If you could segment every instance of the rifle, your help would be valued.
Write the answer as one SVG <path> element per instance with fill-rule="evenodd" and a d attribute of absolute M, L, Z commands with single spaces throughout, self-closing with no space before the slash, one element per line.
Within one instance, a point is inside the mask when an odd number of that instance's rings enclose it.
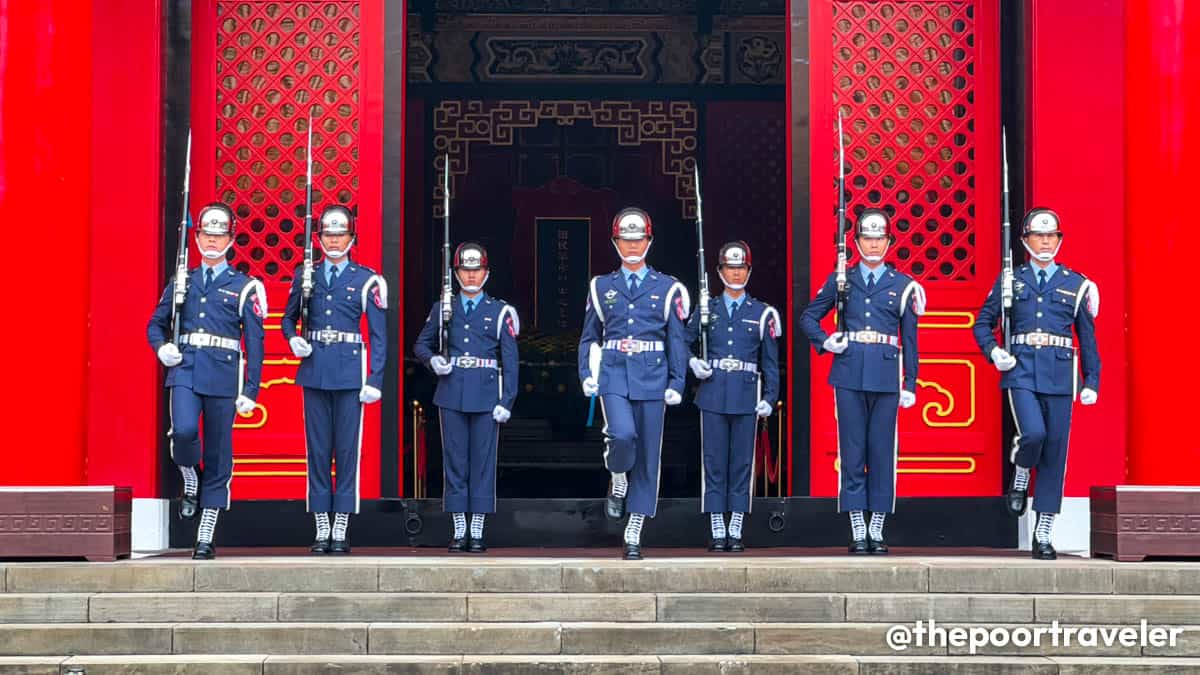
<path fill-rule="evenodd" d="M 440 306 L 441 312 L 441 325 L 439 333 L 439 349 L 442 356 L 448 358 L 449 354 L 449 329 L 452 311 L 452 290 L 450 250 L 450 162 L 448 152 L 444 157 L 443 196 L 443 258 L 442 263 L 443 281 Z"/>
<path fill-rule="evenodd" d="M 1002 253 L 1001 302 L 1000 322 L 1002 327 L 1004 344 L 1004 350 L 1009 351 L 1011 347 L 1012 324 L 1011 320 L 1013 299 L 1013 284 L 1014 280 L 1013 263 L 1011 244 L 1011 232 L 1007 151 L 1006 131 L 1002 128 L 1003 189 L 1002 196 L 1002 234 L 1001 249 Z"/>
<path fill-rule="evenodd" d="M 837 260 L 836 273 L 837 294 L 836 303 L 837 331 L 845 333 L 846 329 L 846 319 L 845 310 L 848 292 L 846 273 L 847 262 L 845 213 L 846 207 L 845 180 L 845 159 L 841 111 L 838 115 L 838 139 L 839 161 L 838 186 L 838 201 L 836 241 Z"/>
<path fill-rule="evenodd" d="M 701 347 L 701 359 L 708 363 L 708 348 L 707 331 L 710 321 L 709 296 L 709 287 L 705 261 L 703 229 L 702 200 L 700 186 L 700 178 L 697 164 L 694 168 L 694 177 L 697 208 L 698 265 L 700 333 Z"/>
<path fill-rule="evenodd" d="M 311 110 L 308 119 L 306 161 L 306 191 L 304 239 L 305 243 L 302 276 L 301 282 L 302 292 L 301 312 L 302 328 L 304 332 L 310 332 L 309 315 L 309 303 L 313 290 L 313 245 L 312 241 L 313 227 L 312 207 L 313 205 L 312 190 L 312 115 Z"/>
<path fill-rule="evenodd" d="M 182 190 L 182 214 L 179 226 L 173 297 L 172 320 L 172 343 L 178 343 L 180 333 L 181 311 L 186 298 L 188 275 L 189 242 L 187 237 L 189 225 L 189 197 L 191 137 L 191 130 L 189 129 L 187 140 L 185 159 L 185 173 Z"/>

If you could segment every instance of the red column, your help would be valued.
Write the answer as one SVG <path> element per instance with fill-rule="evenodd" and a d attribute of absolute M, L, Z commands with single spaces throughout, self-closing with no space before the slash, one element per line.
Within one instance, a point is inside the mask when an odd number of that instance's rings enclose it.
<path fill-rule="evenodd" d="M 1097 283 L 1103 300 L 1096 328 L 1103 369 L 1098 404 L 1091 407 L 1075 406 L 1065 493 L 1067 497 L 1088 497 L 1090 486 L 1123 482 L 1125 474 L 1126 393 L 1125 334 L 1124 213 L 1125 165 L 1123 161 L 1124 106 L 1123 1 L 1095 0 L 1083 4 L 1074 0 L 1034 0 L 1027 4 L 1029 34 L 1027 184 L 1029 205 L 1053 208 L 1060 214 L 1066 234 L 1058 261 L 1088 276 Z"/>
<path fill-rule="evenodd" d="M 160 439 L 160 403 L 162 396 L 157 363 L 145 340 L 145 324 L 165 282 L 161 258 L 163 189 L 180 190 L 180 185 L 163 186 L 161 179 L 162 52 L 161 1 L 93 0 L 92 7 L 92 38 L 96 47 L 90 55 L 94 94 L 90 106 L 82 105 L 76 114 L 93 125 L 91 164 L 91 274 L 79 291 L 90 303 L 90 329 L 87 333 L 89 372 L 86 390 L 86 483 L 132 486 L 136 498 L 159 496 L 157 482 Z M 167 157 L 167 162 L 183 162 L 183 157 Z"/>
<path fill-rule="evenodd" d="M 1129 479 L 1133 484 L 1200 484 L 1200 438 L 1194 430 L 1195 340 L 1199 323 L 1189 305 L 1195 284 L 1196 162 L 1200 154 L 1200 67 L 1200 6 L 1180 0 L 1129 0 L 1124 34 L 1128 53 L 1125 89 L 1127 128 L 1125 273 L 1128 286 L 1127 312 L 1129 384 Z"/>
<path fill-rule="evenodd" d="M 6 229 L 5 283 L 12 308 L 3 371 L 5 386 L 3 459 L 0 463 L 0 484 L 79 484 L 82 479 L 86 373 L 89 219 L 90 68 L 92 41 L 90 4 L 55 0 L 0 0 L 0 221 Z"/>

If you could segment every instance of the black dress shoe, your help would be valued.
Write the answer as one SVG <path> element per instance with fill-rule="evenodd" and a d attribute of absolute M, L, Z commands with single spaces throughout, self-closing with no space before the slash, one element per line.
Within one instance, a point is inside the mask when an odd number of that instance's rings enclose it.
<path fill-rule="evenodd" d="M 708 547 L 708 552 L 724 552 L 728 550 L 728 542 L 727 538 L 721 537 L 716 538 L 712 538 Z"/>
<path fill-rule="evenodd" d="M 349 554 L 351 550 L 347 540 L 339 540 L 335 539 L 330 542 L 329 552 L 330 554 L 345 555 Z"/>
<path fill-rule="evenodd" d="M 1040 543 L 1035 538 L 1032 545 L 1032 558 L 1039 560 L 1056 560 L 1057 556 L 1055 548 L 1049 543 Z"/>
<path fill-rule="evenodd" d="M 625 511 L 626 498 L 615 496 L 610 483 L 609 491 L 606 498 L 605 510 L 608 518 L 613 519 L 620 519 L 624 517 Z"/>
<path fill-rule="evenodd" d="M 744 552 L 745 548 L 740 537 L 729 537 L 727 541 L 727 551 L 737 553 Z"/>
<path fill-rule="evenodd" d="M 314 554 L 326 554 L 330 552 L 331 540 L 327 538 L 323 539 L 316 539 L 310 548 L 310 552 Z"/>
<path fill-rule="evenodd" d="M 869 549 L 866 539 L 853 539 L 848 547 L 848 553 L 858 555 L 864 555 L 869 553 Z"/>
<path fill-rule="evenodd" d="M 869 536 L 868 537 L 868 548 L 870 553 L 876 555 L 887 555 L 889 551 L 888 547 L 882 538 L 880 539 L 875 539 Z"/>
<path fill-rule="evenodd" d="M 471 553 L 483 553 L 487 551 L 487 547 L 485 543 L 482 539 L 477 539 L 471 538 L 467 546 L 467 551 Z"/>
<path fill-rule="evenodd" d="M 192 557 L 193 560 L 211 560 L 215 558 L 215 548 L 213 544 L 209 542 L 198 542 L 195 547 Z"/>
<path fill-rule="evenodd" d="M 1012 515 L 1016 517 L 1024 515 L 1027 509 L 1027 490 L 1018 490 L 1014 488 L 1006 492 L 1005 506 L 1007 511 Z"/>
<path fill-rule="evenodd" d="M 448 552 L 453 553 L 459 553 L 466 552 L 467 548 L 467 540 L 464 538 L 453 538 L 448 547 Z"/>
<path fill-rule="evenodd" d="M 624 545 L 623 560 L 642 560 L 643 558 L 641 551 L 641 544 L 633 544 L 627 543 Z"/>
<path fill-rule="evenodd" d="M 197 516 L 199 499 L 197 494 L 194 496 L 185 494 L 181 499 L 179 514 L 182 520 L 192 520 Z"/>

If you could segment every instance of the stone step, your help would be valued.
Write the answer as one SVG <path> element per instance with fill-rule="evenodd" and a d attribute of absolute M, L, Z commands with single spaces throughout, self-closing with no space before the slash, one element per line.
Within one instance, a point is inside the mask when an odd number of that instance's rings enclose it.
<path fill-rule="evenodd" d="M 58 675 L 70 668 L 81 668 L 89 675 L 165 674 L 178 675 L 206 675 L 216 672 L 233 675 L 315 675 L 331 672 L 353 675 L 406 673 L 424 675 L 494 675 L 520 673 L 563 675 L 920 675 L 932 672 L 958 674 L 1108 675 L 1122 673 L 1200 673 L 1200 658 L 1147 659 L 1091 657 L 937 657 L 814 655 L 763 656 L 755 655 L 596 656 L 553 656 L 531 655 L 490 656 L 348 655 L 272 656 L 262 655 L 131 655 L 111 656 L 0 657 L 0 675 Z"/>
<path fill-rule="evenodd" d="M 1043 632 L 1038 645 L 1028 643 L 1034 628 L 1026 624 L 936 624 L 946 631 L 938 643 L 919 643 L 912 635 L 899 651 L 888 644 L 896 628 L 886 623 L 647 623 L 597 622 L 453 623 L 269 623 L 99 624 L 0 624 L 0 656 L 161 654 L 265 654 L 284 655 L 354 654 L 495 655 L 591 655 L 754 654 L 784 656 L 798 654 L 893 656 L 972 655 L 966 638 L 955 644 L 947 632 L 960 628 L 984 635 L 994 629 L 1023 630 L 1026 642 L 977 648 L 976 654 L 1003 656 L 1056 656 L 1167 657 L 1200 656 L 1200 626 L 1179 627 L 1175 646 L 1169 645 L 1165 628 L 1159 645 L 1138 646 L 1138 626 L 1090 626 L 1080 633 L 1075 626 L 1059 626 L 1076 630 L 1068 645 L 1062 632 L 1056 645 L 1052 633 Z M 1110 643 L 1105 645 L 1102 630 L 1110 632 Z M 1131 633 L 1127 643 L 1118 628 Z"/>
<path fill-rule="evenodd" d="M 200 562 L 171 558 L 151 558 L 106 564 L 58 563 L 7 563 L 0 567 L 0 588 L 5 593 L 179 593 L 208 592 L 306 593 L 315 589 L 331 593 L 925 593 L 1140 595 L 1200 595 L 1200 563 L 1154 563 L 1132 566 L 1101 560 L 1076 559 L 1042 562 L 1019 558 L 1003 558 L 1003 564 L 979 558 L 829 558 L 716 557 L 651 559 L 637 563 L 608 559 L 496 558 L 455 559 L 442 556 L 392 558 L 351 556 L 334 562 L 326 558 L 251 558 Z"/>
<path fill-rule="evenodd" d="M 1200 595 L 1111 595 L 940 593 L 542 593 L 271 593 L 181 593 L 0 593 L 0 624 L 43 623 L 135 623 L 288 622 L 292 623 L 381 622 L 658 622 L 679 623 L 725 621 L 760 623 L 830 622 L 893 623 L 933 619 L 940 622 L 1021 623 L 1107 623 L 1200 624 Z"/>

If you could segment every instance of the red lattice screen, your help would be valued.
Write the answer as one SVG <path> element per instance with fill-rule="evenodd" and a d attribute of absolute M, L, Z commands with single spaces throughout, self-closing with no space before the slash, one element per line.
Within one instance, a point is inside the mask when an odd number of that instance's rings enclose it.
<path fill-rule="evenodd" d="M 292 3 L 243 1 L 217 3 L 217 50 L 216 187 L 218 198 L 233 207 L 241 222 L 235 261 L 238 268 L 266 280 L 288 282 L 302 255 L 305 207 L 306 139 L 309 112 L 314 118 L 313 138 L 314 212 L 334 201 L 356 210 L 358 185 L 359 97 L 359 2 Z"/>
<path fill-rule="evenodd" d="M 897 237 L 895 260 L 899 268 L 922 280 L 970 280 L 975 278 L 975 57 L 975 8 L 967 2 L 857 2 L 835 2 L 832 7 L 833 29 L 833 98 L 843 117 L 847 170 L 848 220 L 867 207 L 885 209 L 893 219 Z"/>
<path fill-rule="evenodd" d="M 234 499 L 299 498 L 305 494 L 305 456 L 301 393 L 293 383 L 298 363 L 282 338 L 280 321 L 295 268 L 302 262 L 304 240 L 306 139 L 309 113 L 313 114 L 313 159 L 314 217 L 329 203 L 346 205 L 358 214 L 358 241 L 353 254 L 357 261 L 378 269 L 381 253 L 383 0 L 308 1 L 286 0 L 193 0 L 193 202 L 217 199 L 232 206 L 239 219 L 234 262 L 237 268 L 265 281 L 270 309 L 266 322 L 266 349 L 261 390 L 253 414 L 235 419 Z M 360 482 L 364 499 L 380 495 L 379 405 L 365 410 Z"/>
<path fill-rule="evenodd" d="M 898 491 L 903 496 L 995 495 L 1000 488 L 999 405 L 996 374 L 975 349 L 970 328 L 999 267 L 999 27 L 996 3 L 980 0 L 819 0 L 811 3 L 811 161 L 812 191 L 811 266 L 814 291 L 833 268 L 836 220 L 837 112 L 843 114 L 849 225 L 865 207 L 883 208 L 892 218 L 897 238 L 888 260 L 922 282 L 928 294 L 929 310 L 919 323 L 920 369 L 916 407 L 901 412 Z M 814 495 L 837 495 L 836 428 L 827 377 L 829 357 L 812 358 L 811 490 Z"/>

